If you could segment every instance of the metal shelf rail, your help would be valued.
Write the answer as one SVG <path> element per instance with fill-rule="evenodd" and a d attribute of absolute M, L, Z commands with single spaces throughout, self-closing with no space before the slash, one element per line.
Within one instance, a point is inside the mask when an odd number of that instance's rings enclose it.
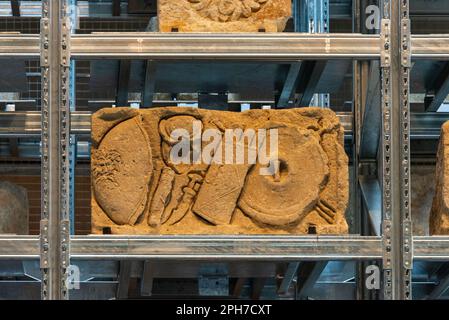
<path fill-rule="evenodd" d="M 264 34 L 239 34 L 235 35 L 225 34 L 176 34 L 139 33 L 109 33 L 73 34 L 71 38 L 71 58 L 76 59 L 144 59 L 196 59 L 200 60 L 215 59 L 274 61 L 284 61 L 288 62 L 304 59 L 348 59 L 379 60 L 381 56 L 381 39 L 379 35 L 354 34 L 290 34 L 284 33 L 268 35 Z M 411 35 L 411 59 L 416 60 L 449 60 L 449 33 L 440 35 Z M 2 33 L 0 37 L 0 58 L 40 58 L 40 35 L 8 34 Z"/>
<path fill-rule="evenodd" d="M 69 297 L 65 281 L 71 258 L 82 259 L 113 259 L 274 260 L 282 261 L 303 260 L 382 260 L 384 270 L 384 299 L 411 299 L 410 278 L 413 258 L 426 260 L 449 261 L 449 239 L 445 237 L 416 237 L 412 239 L 410 226 L 409 189 L 409 122 L 408 83 L 411 59 L 449 60 L 449 35 L 411 36 L 408 15 L 409 1 L 382 0 L 383 21 L 381 35 L 349 34 L 278 34 L 274 35 L 256 34 L 229 35 L 215 34 L 156 34 L 132 33 L 71 35 L 67 1 L 42 0 L 41 35 L 0 34 L 0 58 L 40 58 L 42 69 L 42 130 L 34 126 L 34 133 L 40 132 L 42 139 L 42 211 L 41 233 L 39 237 L 0 236 L 0 259 L 40 259 L 43 274 L 42 299 L 65 299 Z M 69 118 L 69 68 L 71 59 L 109 59 L 113 58 L 167 60 L 191 59 L 202 60 L 229 60 L 292 61 L 304 59 L 353 59 L 379 61 L 382 72 L 382 122 L 383 232 L 381 237 L 350 236 L 334 237 L 320 236 L 308 237 L 112 237 L 69 236 L 69 167 L 68 156 L 70 132 L 88 132 L 87 122 L 80 119 L 87 115 L 73 113 L 72 124 Z"/>
<path fill-rule="evenodd" d="M 149 259 L 178 260 L 243 260 L 280 261 L 309 260 L 313 261 L 322 260 L 382 260 L 382 237 L 350 236 L 241 236 L 237 237 L 225 236 L 164 236 L 160 237 L 130 236 L 71 236 L 71 257 L 78 260 L 113 260 L 136 259 L 145 260 Z M 40 258 L 40 245 L 39 236 L 14 236 L 0 235 L 0 258 L 4 260 L 24 260 Z M 449 260 L 449 237 L 431 237 L 415 236 L 414 241 L 414 258 L 418 260 L 443 262 Z"/>

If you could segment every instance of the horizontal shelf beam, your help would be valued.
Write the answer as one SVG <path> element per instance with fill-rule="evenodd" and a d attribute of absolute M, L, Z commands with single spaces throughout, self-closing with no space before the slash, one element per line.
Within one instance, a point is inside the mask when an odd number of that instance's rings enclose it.
<path fill-rule="evenodd" d="M 74 237 L 71 242 L 71 259 L 98 260 L 111 259 L 118 260 L 122 259 L 205 260 L 253 260 L 274 261 L 309 260 L 360 260 L 381 259 L 382 255 L 381 239 L 377 237 L 331 236 L 203 236 L 176 236 L 142 237 L 135 236 L 131 237 L 107 236 L 89 236 L 85 237 Z"/>
<path fill-rule="evenodd" d="M 86 260 L 125 260 L 129 259 L 196 260 L 240 260 L 281 261 L 304 260 L 366 260 L 381 259 L 382 255 L 381 239 L 377 237 L 335 236 L 198 236 L 158 236 L 150 237 L 128 236 L 74 236 L 71 241 L 71 258 Z M 39 238 L 31 236 L 0 236 L 0 259 L 39 259 Z"/>
<path fill-rule="evenodd" d="M 39 136 L 41 133 L 41 113 L 37 111 L 30 111 L 28 112 L 0 112 L 0 136 L 4 137 L 13 136 L 11 137 L 32 136 Z M 91 112 L 78 112 L 72 112 L 71 117 L 71 132 L 74 134 L 90 134 L 91 128 Z"/>
<path fill-rule="evenodd" d="M 192 59 L 205 60 L 209 59 L 279 61 L 291 62 L 302 59 L 380 59 L 380 37 L 376 35 L 346 34 L 332 34 L 328 35 L 289 33 L 267 34 L 261 33 L 246 34 L 166 33 L 94 33 L 92 34 L 77 34 L 72 36 L 71 50 L 73 59 L 163 59 Z"/>
<path fill-rule="evenodd" d="M 234 260 L 289 261 L 302 260 L 374 260 L 382 258 L 382 246 L 380 237 L 342 236 L 155 236 L 151 237 L 141 236 L 74 236 L 71 242 L 72 259 L 93 260 L 152 259 L 171 260 L 175 259 L 188 260 L 213 260 L 217 259 Z M 39 236 L 0 236 L 0 259 L 9 260 L 39 259 Z M 430 237 L 414 236 L 414 259 L 429 261 L 449 261 L 449 237 L 439 236 Z"/>
<path fill-rule="evenodd" d="M 0 235 L 0 260 L 17 260 L 36 259 L 40 258 L 39 236 L 8 236 Z"/>
<path fill-rule="evenodd" d="M 275 61 L 292 62 L 303 59 L 350 59 L 375 60 L 380 58 L 380 39 L 378 35 L 347 34 L 310 34 L 296 33 L 262 34 L 212 34 L 204 33 L 200 34 L 160 33 L 95 33 L 91 34 L 73 34 L 71 47 L 73 59 L 154 59 L 158 60 L 177 59 L 190 59 L 205 60 L 210 59 Z M 36 34 L 2 33 L 0 37 L 0 58 L 38 59 L 40 55 L 40 36 Z M 442 35 L 412 35 L 412 59 L 449 60 L 449 34 Z"/>
<path fill-rule="evenodd" d="M 26 59 L 40 59 L 40 35 L 28 35 L 17 33 L 0 33 L 0 59 L 6 58 L 11 59 L 11 58 Z"/>
<path fill-rule="evenodd" d="M 443 60 L 449 60 L 449 34 L 444 34 L 440 35 L 415 35 L 411 37 L 412 58 L 415 59 Z"/>
<path fill-rule="evenodd" d="M 28 112 L 0 112 L 0 137 L 6 137 L 10 136 L 14 137 L 27 136 L 39 136 L 41 132 L 41 113 L 33 110 Z M 411 118 L 412 139 L 439 139 L 442 124 L 448 119 L 449 114 L 445 113 L 412 113 Z M 71 129 L 73 134 L 79 134 L 90 135 L 91 125 L 91 112 L 77 111 L 71 113 Z M 352 134 L 353 118 L 352 113 L 342 112 L 336 113 L 345 129 L 346 134 Z"/>
<path fill-rule="evenodd" d="M 420 236 L 415 236 L 413 246 L 414 244 L 414 259 L 418 260 L 433 261 L 444 261 L 449 262 L 449 236 L 426 236 L 428 237 Z"/>

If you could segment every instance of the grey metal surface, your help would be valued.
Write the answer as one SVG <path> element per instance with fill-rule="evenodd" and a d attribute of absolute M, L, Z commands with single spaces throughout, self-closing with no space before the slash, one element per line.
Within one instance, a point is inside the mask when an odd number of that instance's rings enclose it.
<path fill-rule="evenodd" d="M 302 262 L 299 267 L 298 274 L 296 291 L 297 299 L 307 299 L 309 296 L 311 291 L 315 285 L 323 271 L 326 267 L 327 263 L 326 261 L 320 261 L 316 262 L 315 261 L 311 262 Z"/>
<path fill-rule="evenodd" d="M 449 60 L 449 34 L 442 34 L 440 35 L 413 35 L 411 38 L 411 51 L 413 59 L 422 59 L 445 60 Z"/>
<path fill-rule="evenodd" d="M 380 141 L 381 125 L 381 99 L 380 76 L 380 67 L 378 61 L 370 61 L 368 80 L 366 91 L 365 104 L 363 110 L 363 122 L 361 126 L 360 141 L 360 150 L 359 156 L 361 160 L 373 159 L 377 159 Z"/>
<path fill-rule="evenodd" d="M 267 261 L 312 260 L 317 259 L 321 260 L 346 259 L 362 260 L 367 259 L 377 259 L 381 257 L 381 251 L 379 238 L 373 237 L 364 237 L 349 236 L 339 237 L 311 236 L 297 237 L 261 236 L 257 237 L 245 236 L 231 237 L 233 236 L 211 237 L 164 236 L 156 237 L 124 237 L 104 236 L 98 237 L 92 236 L 90 237 L 73 237 L 72 242 L 72 259 L 164 259 L 197 260 L 219 259 L 226 260 L 263 260 Z"/>
<path fill-rule="evenodd" d="M 283 33 L 275 34 L 221 34 L 139 33 L 96 33 L 85 35 L 72 35 L 72 57 L 76 59 L 103 59 L 108 58 L 139 59 L 217 59 L 279 61 L 290 61 L 302 59 L 378 59 L 380 42 L 379 36 L 371 35 L 349 34 L 331 34 L 327 35 Z M 355 41 L 358 46 L 353 46 Z"/>
<path fill-rule="evenodd" d="M 47 300 L 68 299 L 68 291 L 66 286 L 67 270 L 69 266 L 70 228 L 69 217 L 69 153 L 70 119 L 69 89 L 70 43 L 70 22 L 67 18 L 67 0 L 56 1 L 42 0 L 41 36 L 41 49 L 42 93 L 42 122 L 41 141 L 42 145 L 41 178 L 41 202 L 42 208 L 40 226 L 40 257 L 42 273 L 42 298 Z"/>
<path fill-rule="evenodd" d="M 176 259 L 181 260 L 246 260 L 275 261 L 308 260 L 364 260 L 381 258 L 381 249 L 379 237 L 358 237 L 354 236 L 334 237 L 289 237 L 269 236 L 251 237 L 247 236 L 197 237 L 180 236 L 140 237 L 132 236 L 128 237 L 106 236 L 74 236 L 71 242 L 71 259 L 94 260 L 157 259 L 168 260 Z M 0 236 L 0 259 L 39 259 L 39 237 Z"/>
<path fill-rule="evenodd" d="M 298 268 L 299 266 L 299 262 L 293 262 L 288 264 L 287 269 L 284 274 L 280 286 L 279 284 L 278 293 L 281 294 L 286 294 L 289 290 L 292 284 L 295 277 L 296 277 Z"/>
<path fill-rule="evenodd" d="M 39 112 L 31 111 L 27 112 L 0 112 L 0 136 L 35 136 L 40 134 L 41 122 L 41 116 Z M 442 124 L 449 119 L 449 113 L 411 113 L 411 123 L 412 139 L 439 139 Z M 71 133 L 79 135 L 90 135 L 91 125 L 91 113 L 83 111 L 76 111 L 71 114 Z M 336 112 L 345 130 L 346 134 L 352 134 L 353 124 L 353 117 L 351 113 L 343 112 Z"/>
<path fill-rule="evenodd" d="M 290 62 L 301 59 L 380 59 L 380 41 L 379 36 L 373 35 L 349 34 L 338 34 L 320 35 L 287 33 L 273 34 L 241 34 L 237 35 L 221 34 L 194 34 L 126 33 L 112 33 L 78 34 L 72 36 L 72 57 L 76 59 L 110 59 L 114 58 L 135 59 L 195 59 L 205 60 L 210 59 L 276 61 L 283 61 Z M 0 58 L 15 58 L 28 59 L 39 58 L 39 52 L 40 40 L 38 35 L 30 35 L 14 33 L 0 35 Z M 411 37 L 412 58 L 416 59 L 449 60 L 449 33 L 440 35 L 415 35 Z"/>
<path fill-rule="evenodd" d="M 426 111 L 436 112 L 442 105 L 448 96 L 449 94 L 449 62 L 446 62 L 443 66 L 442 70 L 435 75 L 434 81 L 431 88 L 433 95 L 431 102 L 426 106 Z"/>
<path fill-rule="evenodd" d="M 374 230 L 374 235 L 381 236 L 382 212 L 382 194 L 379 182 L 376 177 L 369 177 L 361 176 L 359 179 L 360 188 L 362 192 L 363 200 L 365 206 L 368 212 L 369 219 L 373 230 Z"/>
<path fill-rule="evenodd" d="M 40 55 L 40 40 L 39 35 L 27 35 L 16 33 L 6 33 L 0 34 L 0 58 L 17 59 L 39 59 Z"/>
<path fill-rule="evenodd" d="M 0 235 L 0 259 L 5 260 L 11 260 L 34 259 L 40 259 L 40 253 L 39 236 L 4 236 Z"/>
<path fill-rule="evenodd" d="M 155 93 L 171 93 L 208 92 L 222 93 L 227 92 L 239 94 L 246 99 L 273 100 L 275 92 L 280 92 L 285 88 L 284 83 L 287 79 L 291 64 L 271 62 L 264 63 L 247 61 L 243 62 L 229 61 L 225 62 L 221 61 L 191 62 L 179 61 L 173 62 L 159 61 L 153 63 L 152 81 Z M 91 62 L 90 90 L 105 97 L 116 98 L 111 96 L 118 90 L 119 76 L 119 61 L 109 60 L 96 60 Z M 350 62 L 345 60 L 329 60 L 321 70 L 320 76 L 309 87 L 310 94 L 325 92 L 337 93 L 341 88 Z M 131 61 L 131 66 L 129 82 L 129 92 L 141 92 L 145 87 L 145 65 L 143 60 Z M 300 76 L 305 79 L 309 79 L 310 75 L 307 70 L 301 70 Z M 315 65 L 315 61 L 307 63 Z"/>
<path fill-rule="evenodd" d="M 414 259 L 418 260 L 435 261 L 449 261 L 449 236 L 414 236 L 413 238 L 414 244 Z"/>
<path fill-rule="evenodd" d="M 0 112 L 0 136 L 11 136 L 15 137 L 26 136 L 38 136 L 41 132 L 41 113 L 37 111 L 31 111 L 27 112 Z M 78 111 L 71 114 L 72 132 L 74 134 L 86 134 L 90 135 L 91 125 L 91 112 L 84 112 Z"/>

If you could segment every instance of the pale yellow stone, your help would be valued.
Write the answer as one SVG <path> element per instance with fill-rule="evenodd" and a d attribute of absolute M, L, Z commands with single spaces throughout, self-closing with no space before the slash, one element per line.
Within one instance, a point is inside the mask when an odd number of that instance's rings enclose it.
<path fill-rule="evenodd" d="M 338 234 L 348 233 L 348 227 L 345 217 L 349 195 L 348 158 L 344 150 L 344 131 L 335 113 L 328 109 L 308 108 L 285 110 L 251 110 L 240 113 L 188 108 L 157 108 L 139 111 L 123 108 L 111 108 L 102 110 L 93 115 L 92 132 L 92 166 L 93 180 L 92 219 L 93 233 L 101 233 L 107 230 L 114 234 Z M 207 164 L 203 162 L 184 164 L 172 162 L 169 155 L 172 147 L 179 142 L 173 140 L 171 133 L 175 130 L 182 129 L 189 134 L 192 140 L 201 143 L 194 130 L 215 129 L 222 133 L 237 128 L 244 130 L 278 129 L 278 151 L 279 171 L 272 175 L 261 175 L 260 170 L 264 168 L 260 163 L 229 164 Z M 243 148 L 251 146 L 248 142 Z"/>
<path fill-rule="evenodd" d="M 291 0 L 158 0 L 158 9 L 159 31 L 164 32 L 226 32 L 282 32 L 285 28 L 287 21 L 292 16 Z"/>

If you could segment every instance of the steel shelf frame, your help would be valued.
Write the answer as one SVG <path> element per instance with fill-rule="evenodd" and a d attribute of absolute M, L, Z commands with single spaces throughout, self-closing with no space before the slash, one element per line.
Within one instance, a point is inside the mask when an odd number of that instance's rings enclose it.
<path fill-rule="evenodd" d="M 147 59 L 162 60 L 191 59 L 204 60 L 210 59 L 249 60 L 289 62 L 304 59 L 342 59 L 379 60 L 381 56 L 381 39 L 379 35 L 359 34 L 288 34 L 284 33 L 276 34 L 239 34 L 235 35 L 225 34 L 182 34 L 134 33 L 112 33 L 73 34 L 71 38 L 71 57 L 76 60 L 89 59 Z M 14 33 L 2 33 L 0 37 L 0 58 L 40 59 L 40 36 Z M 416 60 L 449 60 L 449 33 L 440 35 L 411 35 L 411 59 Z M 357 40 L 357 46 L 352 42 Z"/>
<path fill-rule="evenodd" d="M 379 260 L 383 258 L 381 237 L 351 236 L 285 236 L 242 236 L 237 238 L 230 236 L 155 236 L 151 237 L 137 236 L 71 236 L 71 257 L 78 260 L 117 260 L 130 259 L 145 260 L 149 259 L 172 260 L 215 260 L 219 259 L 232 260 L 291 261 L 302 260 Z M 40 245 L 39 236 L 14 236 L 0 235 L 0 260 L 38 260 L 40 256 Z M 414 236 L 414 257 L 416 260 L 449 262 L 449 237 L 423 236 Z"/>
<path fill-rule="evenodd" d="M 66 11 L 67 0 L 43 0 L 41 35 L 0 34 L 0 58 L 22 58 L 41 59 L 43 91 L 43 103 L 42 130 L 36 126 L 32 130 L 41 134 L 43 145 L 43 159 L 42 163 L 43 187 L 41 235 L 28 237 L 0 236 L 0 259 L 40 259 L 43 273 L 42 298 L 47 299 L 64 299 L 69 297 L 65 282 L 70 258 L 83 259 L 148 259 L 177 260 L 181 259 L 204 260 L 274 260 L 279 261 L 312 260 L 383 260 L 385 282 L 384 299 L 407 299 L 411 297 L 410 280 L 412 260 L 449 261 L 449 237 L 411 237 L 410 210 L 408 206 L 410 157 L 409 152 L 409 94 L 408 83 L 411 61 L 417 59 L 449 60 L 449 35 L 414 36 L 410 34 L 408 1 L 382 0 L 383 8 L 382 31 L 380 35 L 356 34 L 241 34 L 237 35 L 221 34 L 100 33 L 85 35 L 70 34 L 70 17 Z M 379 61 L 382 74 L 382 121 L 383 225 L 382 237 L 329 237 L 325 236 L 287 237 L 116 237 L 109 236 L 99 237 L 69 236 L 68 201 L 68 161 L 67 154 L 71 122 L 83 121 L 74 113 L 71 121 L 68 95 L 70 59 L 93 59 L 228 60 L 293 61 L 312 59 L 343 59 Z M 86 121 L 79 132 L 87 133 Z"/>

